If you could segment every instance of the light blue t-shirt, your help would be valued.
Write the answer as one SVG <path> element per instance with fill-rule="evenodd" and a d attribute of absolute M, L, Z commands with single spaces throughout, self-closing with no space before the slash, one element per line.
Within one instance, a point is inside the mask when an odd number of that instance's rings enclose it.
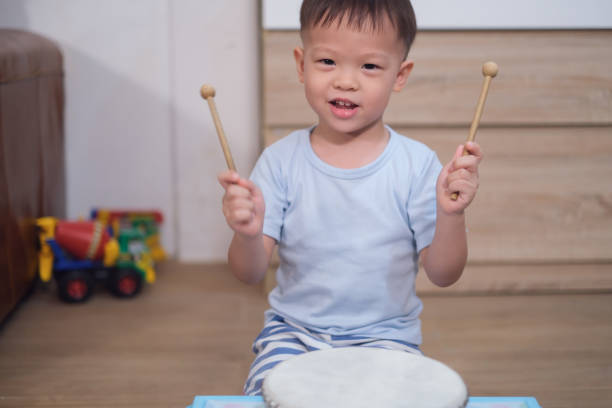
<path fill-rule="evenodd" d="M 311 128 L 296 131 L 265 149 L 250 176 L 262 191 L 266 206 L 263 232 L 277 241 L 280 261 L 276 276 L 278 285 L 269 295 L 270 310 L 268 316 L 274 313 L 317 332 L 338 335 L 360 335 L 377 338 L 403 340 L 417 345 L 421 343 L 420 315 L 422 304 L 415 292 L 415 279 L 418 268 L 418 252 L 430 244 L 434 236 L 436 213 L 436 181 L 442 167 L 435 153 L 423 144 L 400 135 L 388 127 L 390 139 L 383 153 L 373 162 L 358 169 L 340 169 L 323 162 L 314 152 L 310 143 Z"/>

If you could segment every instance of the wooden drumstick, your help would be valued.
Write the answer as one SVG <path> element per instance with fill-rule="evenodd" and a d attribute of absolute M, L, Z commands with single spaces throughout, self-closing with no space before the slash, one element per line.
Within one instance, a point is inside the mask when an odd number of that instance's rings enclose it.
<path fill-rule="evenodd" d="M 489 87 L 491 80 L 498 74 L 498 65 L 494 62 L 489 61 L 484 64 L 483 63 L 482 72 L 485 78 L 484 79 L 482 90 L 478 102 L 476 110 L 470 129 L 466 143 L 474 141 L 476 132 L 477 131 L 482 114 Z M 458 196 L 457 191 L 451 195 L 451 200 L 457 200 Z M 470 155 L 464 146 L 463 156 Z"/>
<path fill-rule="evenodd" d="M 223 130 L 219 116 L 217 112 L 215 102 L 214 103 L 215 89 L 211 86 L 206 84 L 202 86 L 200 91 L 201 95 L 208 103 L 210 110 L 216 129 L 217 133 L 225 158 L 228 168 L 233 171 L 236 171 L 236 169 L 230 150 L 228 143 Z"/>

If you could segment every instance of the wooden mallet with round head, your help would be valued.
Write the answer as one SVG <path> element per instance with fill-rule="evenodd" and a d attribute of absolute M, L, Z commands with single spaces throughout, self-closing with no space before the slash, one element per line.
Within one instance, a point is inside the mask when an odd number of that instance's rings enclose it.
<path fill-rule="evenodd" d="M 490 61 L 483 64 L 482 71 L 484 79 L 482 90 L 478 102 L 476 110 L 470 129 L 468 137 L 466 142 L 474 141 L 477 129 L 481 118 L 489 87 L 491 80 L 498 74 L 498 65 L 494 62 Z M 451 196 L 451 200 L 457 200 L 459 194 L 455 192 Z M 464 147 L 463 154 L 465 156 L 469 154 Z"/>
<path fill-rule="evenodd" d="M 224 133 L 214 100 L 215 90 L 212 86 L 206 84 L 201 87 L 200 91 L 201 95 L 208 103 L 213 120 L 217 133 L 225 158 L 228 168 L 233 171 L 236 171 L 236 169 L 230 150 L 227 140 Z"/>

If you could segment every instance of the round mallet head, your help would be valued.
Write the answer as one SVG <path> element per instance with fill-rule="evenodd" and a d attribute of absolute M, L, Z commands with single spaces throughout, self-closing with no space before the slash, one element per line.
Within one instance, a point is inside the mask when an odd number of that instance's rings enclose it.
<path fill-rule="evenodd" d="M 489 76 L 493 78 L 498 74 L 498 65 L 494 62 L 490 61 L 483 64 L 483 66 L 482 71 L 484 76 Z"/>
<path fill-rule="evenodd" d="M 216 96 L 215 95 L 215 89 L 211 85 L 203 84 L 200 91 L 202 97 L 205 99 Z"/>

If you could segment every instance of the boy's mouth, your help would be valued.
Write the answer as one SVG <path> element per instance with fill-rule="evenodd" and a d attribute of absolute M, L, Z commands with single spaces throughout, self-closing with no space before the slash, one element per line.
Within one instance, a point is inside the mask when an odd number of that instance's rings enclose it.
<path fill-rule="evenodd" d="M 339 109 L 353 109 L 357 107 L 358 107 L 358 105 L 346 99 L 334 99 L 329 102 L 329 103 L 333 105 L 335 107 Z"/>
<path fill-rule="evenodd" d="M 359 105 L 356 104 L 349 100 L 345 99 L 333 99 L 329 102 L 332 114 L 339 119 L 349 119 L 353 117 L 357 114 Z"/>

